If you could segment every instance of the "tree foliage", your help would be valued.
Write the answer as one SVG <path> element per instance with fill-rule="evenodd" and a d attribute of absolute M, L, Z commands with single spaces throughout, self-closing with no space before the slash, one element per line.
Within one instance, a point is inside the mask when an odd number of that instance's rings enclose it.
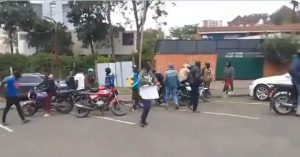
<path fill-rule="evenodd" d="M 142 50 L 143 56 L 144 58 L 151 59 L 154 57 L 155 53 L 155 48 L 157 40 L 165 38 L 164 37 L 164 32 L 162 30 L 148 29 L 144 31 L 143 42 L 143 52 Z"/>
<path fill-rule="evenodd" d="M 123 16 L 126 20 L 125 25 L 130 25 L 134 24 L 136 28 L 137 32 L 137 41 L 136 48 L 139 52 L 140 47 L 139 47 L 141 39 L 142 25 L 142 24 L 146 22 L 147 18 L 147 14 L 149 10 L 153 11 L 152 18 L 154 20 L 160 25 L 166 25 L 167 23 L 166 21 L 162 20 L 162 19 L 168 15 L 167 9 L 165 8 L 166 2 L 160 0 L 154 1 L 156 0 L 149 0 L 145 1 L 145 5 L 142 1 L 131 0 L 131 5 L 129 0 L 126 5 L 123 6 L 123 11 L 121 12 Z M 175 2 L 171 4 L 175 5 Z M 131 20 L 132 18 L 130 17 L 133 17 L 133 21 Z"/>
<path fill-rule="evenodd" d="M 71 9 L 67 16 L 69 20 L 69 22 L 73 23 L 74 27 L 76 28 L 76 32 L 79 40 L 83 41 L 83 47 L 88 47 L 89 45 L 93 54 L 94 52 L 94 47 L 93 42 L 95 42 L 103 40 L 106 38 L 108 27 L 107 23 L 104 21 L 106 20 L 101 9 L 102 2 L 100 1 L 71 1 L 70 0 L 69 5 Z"/>
<path fill-rule="evenodd" d="M 262 46 L 262 51 L 266 59 L 270 61 L 278 64 L 285 63 L 291 61 L 292 58 L 294 54 L 296 54 L 300 47 L 300 46 L 296 37 L 291 35 L 286 35 L 282 36 L 278 36 L 273 38 L 266 38 Z"/>
<path fill-rule="evenodd" d="M 3 29 L 7 32 L 11 51 L 12 55 L 13 53 L 13 36 L 16 35 L 16 31 L 18 30 L 22 30 L 27 32 L 32 29 L 32 27 L 36 18 L 36 15 L 32 8 L 32 7 L 29 1 L 1 1 L 0 4 L 0 25 L 4 25 Z"/>
<path fill-rule="evenodd" d="M 197 34 L 197 30 L 198 26 L 197 24 L 192 24 L 194 25 L 185 25 L 181 27 L 172 27 L 170 30 L 170 37 L 173 38 L 177 39 L 190 40 L 194 39 L 195 35 Z"/>
<path fill-rule="evenodd" d="M 69 55 L 72 54 L 71 45 L 73 44 L 71 34 L 70 32 L 67 32 L 67 28 L 64 24 L 60 23 L 49 22 L 48 20 L 39 20 L 34 26 L 32 31 L 28 33 L 27 38 L 30 47 L 36 47 L 38 53 L 45 52 L 52 52 L 53 48 L 55 48 L 56 53 L 61 54 L 65 54 Z M 54 46 L 54 42 L 56 43 Z"/>

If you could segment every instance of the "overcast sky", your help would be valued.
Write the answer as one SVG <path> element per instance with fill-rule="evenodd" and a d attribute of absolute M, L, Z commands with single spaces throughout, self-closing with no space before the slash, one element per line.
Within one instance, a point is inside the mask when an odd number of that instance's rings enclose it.
<path fill-rule="evenodd" d="M 172 1 L 176 3 L 174 7 L 169 4 L 167 8 L 169 14 L 165 20 L 167 21 L 168 25 L 163 27 L 163 31 L 168 31 L 170 27 L 178 26 L 182 26 L 186 24 L 193 24 L 200 23 L 206 19 L 223 20 L 223 25 L 226 25 L 228 21 L 230 21 L 238 15 L 248 15 L 254 13 L 272 13 L 279 9 L 281 6 L 285 5 L 291 7 L 289 0 L 274 1 L 254 1 L 256 0 L 248 1 L 225 1 L 227 0 L 221 1 L 222 0 L 216 1 L 192 1 L 182 0 L 180 1 Z M 157 28 L 156 23 L 149 17 L 145 24 L 145 28 Z M 148 15 L 152 13 L 150 11 Z M 121 20 L 119 16 L 118 20 Z"/>

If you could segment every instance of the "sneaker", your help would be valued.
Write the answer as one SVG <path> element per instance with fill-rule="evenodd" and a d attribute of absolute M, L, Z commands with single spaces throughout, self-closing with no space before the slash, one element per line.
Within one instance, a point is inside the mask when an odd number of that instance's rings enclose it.
<path fill-rule="evenodd" d="M 131 110 L 132 112 L 136 112 L 138 110 L 136 108 L 132 108 Z"/>
<path fill-rule="evenodd" d="M 43 118 L 44 117 L 50 117 L 50 115 L 51 114 L 48 113 L 44 114 Z"/>
<path fill-rule="evenodd" d="M 200 113 L 200 111 L 196 110 L 197 111 L 193 111 L 193 113 Z"/>
<path fill-rule="evenodd" d="M 141 122 L 139 123 L 140 127 L 145 127 L 145 124 Z"/>
<path fill-rule="evenodd" d="M 24 125 L 25 123 L 29 123 L 31 121 L 27 119 L 26 119 L 24 120 L 23 121 Z"/>
<path fill-rule="evenodd" d="M 175 110 L 178 110 L 180 108 L 177 106 L 176 105 Z"/>
<path fill-rule="evenodd" d="M 2 125 L 5 126 L 9 126 L 9 124 L 5 122 L 3 122 Z"/>
<path fill-rule="evenodd" d="M 147 122 L 142 123 L 146 126 L 149 125 Z"/>

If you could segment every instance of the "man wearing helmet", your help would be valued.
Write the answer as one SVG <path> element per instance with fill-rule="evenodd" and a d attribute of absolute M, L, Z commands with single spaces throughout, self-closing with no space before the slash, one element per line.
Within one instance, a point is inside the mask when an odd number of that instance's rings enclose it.
<path fill-rule="evenodd" d="M 90 69 L 89 67 L 87 75 L 85 77 L 85 84 L 86 88 L 91 88 L 95 86 L 96 77 L 95 76 L 94 71 L 91 67 Z"/>
<path fill-rule="evenodd" d="M 108 66 L 105 70 L 106 74 L 105 81 L 105 87 L 109 89 L 114 88 L 115 87 L 114 80 L 114 76 L 115 75 L 111 74 L 111 70 Z"/>

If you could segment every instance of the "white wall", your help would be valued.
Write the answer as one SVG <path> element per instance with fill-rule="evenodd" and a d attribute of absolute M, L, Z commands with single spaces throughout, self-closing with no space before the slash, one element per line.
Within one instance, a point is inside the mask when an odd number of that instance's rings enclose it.
<path fill-rule="evenodd" d="M 28 43 L 26 39 L 26 37 L 27 33 L 25 32 L 18 32 L 18 48 L 19 54 L 27 55 L 31 55 L 35 53 L 36 53 L 36 48 L 34 47 L 29 47 Z"/>
<path fill-rule="evenodd" d="M 116 87 L 129 87 L 128 83 L 127 82 L 127 78 L 131 76 L 132 74 L 132 62 L 118 62 L 114 63 L 106 63 L 96 64 L 96 72 L 98 80 L 99 85 L 105 85 L 105 68 L 110 67 L 112 72 L 115 76 L 115 83 Z"/>

